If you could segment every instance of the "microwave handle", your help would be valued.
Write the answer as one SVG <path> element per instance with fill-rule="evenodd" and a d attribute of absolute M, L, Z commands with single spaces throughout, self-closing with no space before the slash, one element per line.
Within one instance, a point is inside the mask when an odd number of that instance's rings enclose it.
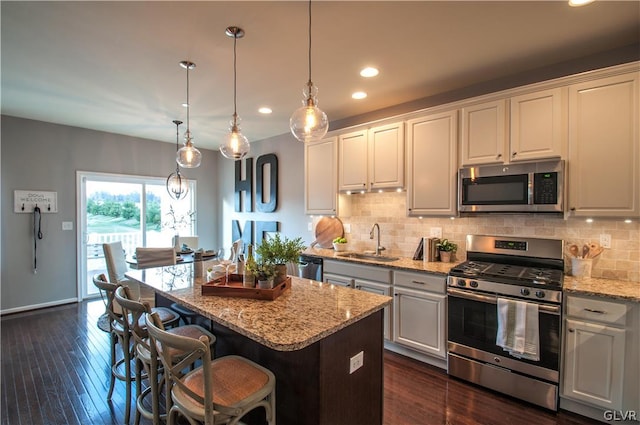
<path fill-rule="evenodd" d="M 534 178 L 535 173 L 528 173 L 528 177 L 527 200 L 528 205 L 533 205 L 534 202 L 533 197 L 534 192 L 535 176 Z"/>

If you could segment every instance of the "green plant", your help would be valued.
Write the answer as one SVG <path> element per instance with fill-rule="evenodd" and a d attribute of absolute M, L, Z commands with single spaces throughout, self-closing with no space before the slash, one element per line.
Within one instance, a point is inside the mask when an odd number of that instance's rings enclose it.
<path fill-rule="evenodd" d="M 256 254 L 259 256 L 262 263 L 277 264 L 285 264 L 291 262 L 297 262 L 301 251 L 305 248 L 301 238 L 289 239 L 287 237 L 281 238 L 277 232 L 273 237 L 263 239 L 256 249 Z"/>
<path fill-rule="evenodd" d="M 457 249 L 457 244 L 451 242 L 447 239 L 443 239 L 442 241 L 436 244 L 436 248 L 437 247 L 439 251 L 451 252 L 455 252 Z"/>
<path fill-rule="evenodd" d="M 245 269 L 255 276 L 259 280 L 268 280 L 274 277 L 276 273 L 276 269 L 275 264 L 263 262 L 255 262 L 250 265 L 248 263 L 245 267 Z"/>

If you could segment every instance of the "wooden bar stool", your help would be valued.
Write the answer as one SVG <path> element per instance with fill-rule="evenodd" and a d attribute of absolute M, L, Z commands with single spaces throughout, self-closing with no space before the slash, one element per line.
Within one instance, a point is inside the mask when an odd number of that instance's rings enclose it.
<path fill-rule="evenodd" d="M 132 299 L 127 287 L 120 287 L 116 290 L 115 298 L 123 309 L 126 327 L 133 337 L 133 346 L 131 352 L 135 354 L 136 366 L 135 370 L 136 392 L 136 410 L 135 424 L 139 424 L 141 415 L 148 419 L 152 419 L 154 424 L 159 424 L 160 419 L 166 415 L 161 415 L 159 402 L 160 398 L 160 390 L 164 377 L 159 371 L 160 362 L 155 351 L 149 346 L 147 329 L 144 314 L 152 312 L 158 315 L 161 308 L 151 309 L 148 303 Z M 206 337 L 211 347 L 215 342 L 215 336 L 200 326 L 194 325 L 188 325 L 171 328 L 167 331 L 173 334 L 195 338 Z M 142 388 L 143 370 L 148 378 L 149 385 L 143 392 Z M 164 322 L 163 326 L 178 324 L 177 314 L 175 319 L 170 322 Z M 145 404 L 145 398 L 151 395 L 151 407 L 147 408 Z M 180 358 L 178 352 L 175 358 Z"/>
<path fill-rule="evenodd" d="M 260 407 L 265 409 L 266 419 L 270 425 L 275 425 L 275 377 L 271 371 L 243 357 L 230 355 L 211 360 L 210 347 L 205 337 L 195 338 L 173 334 L 164 330 L 159 316 L 155 314 L 145 314 L 151 350 L 156 350 L 163 364 L 165 376 L 171 389 L 171 407 L 167 414 L 167 425 L 174 425 L 178 414 L 183 415 L 192 424 L 198 421 L 211 425 L 222 423 L 230 425 L 236 425 L 246 413 Z M 196 363 L 201 366 L 187 372 L 189 366 Z M 178 359 L 175 353 L 180 353 Z"/>

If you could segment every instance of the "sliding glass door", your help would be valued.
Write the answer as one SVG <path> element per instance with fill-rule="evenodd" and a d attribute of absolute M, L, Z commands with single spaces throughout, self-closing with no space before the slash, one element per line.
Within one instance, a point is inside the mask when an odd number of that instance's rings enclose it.
<path fill-rule="evenodd" d="M 174 235 L 191 236 L 196 235 L 195 222 L 195 182 L 190 180 L 190 189 L 187 197 L 179 201 L 173 200 L 167 193 L 164 178 L 156 178 L 99 173 L 77 172 L 78 210 L 77 214 L 78 232 L 78 278 L 79 294 L 82 299 L 99 294 L 92 281 L 93 274 L 106 272 L 102 243 L 121 241 L 126 256 L 132 256 L 135 252 L 136 247 L 155 247 L 172 246 Z"/>

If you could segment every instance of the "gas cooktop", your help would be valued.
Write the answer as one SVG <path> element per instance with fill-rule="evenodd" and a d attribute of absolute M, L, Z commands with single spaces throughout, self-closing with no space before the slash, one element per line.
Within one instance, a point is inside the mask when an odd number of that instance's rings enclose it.
<path fill-rule="evenodd" d="M 560 270 L 541 267 L 522 266 L 518 265 L 477 261 L 467 261 L 456 266 L 450 270 L 449 275 L 471 279 L 480 279 L 509 284 L 529 286 L 545 286 L 551 289 L 562 287 L 563 279 L 563 272 Z"/>

